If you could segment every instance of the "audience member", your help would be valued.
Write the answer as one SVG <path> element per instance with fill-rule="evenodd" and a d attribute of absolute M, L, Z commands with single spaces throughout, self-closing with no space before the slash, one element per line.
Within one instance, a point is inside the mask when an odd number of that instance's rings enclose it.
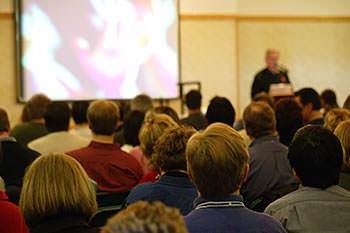
<path fill-rule="evenodd" d="M 187 93 L 185 97 L 185 101 L 188 111 L 188 116 L 180 121 L 182 124 L 194 127 L 197 130 L 202 130 L 206 128 L 207 126 L 207 121 L 204 115 L 201 110 L 202 100 L 202 96 L 200 92 L 196 90 L 191 90 L 191 91 Z"/>
<path fill-rule="evenodd" d="M 167 106 L 159 106 L 154 109 L 154 112 L 157 114 L 163 114 L 167 115 L 173 119 L 177 124 L 180 124 L 180 120 L 178 115 L 176 111 L 172 108 Z"/>
<path fill-rule="evenodd" d="M 20 207 L 31 233 L 46 233 L 50 232 L 61 233 L 96 233 L 101 231 L 89 227 L 87 223 L 97 209 L 96 195 L 86 173 L 79 163 L 68 156 L 60 154 L 50 154 L 52 155 L 39 157 L 30 167 L 25 175 L 22 193 L 20 200 Z"/>
<path fill-rule="evenodd" d="M 30 98 L 30 99 L 25 105 L 23 109 L 21 119 L 22 123 L 15 126 L 11 131 L 11 136 L 16 138 L 17 142 L 26 147 L 28 143 L 40 137 L 45 136 L 48 132 L 45 126 L 44 114 L 45 114 L 47 106 L 51 103 L 50 99 L 46 96 L 41 94 L 37 94 Z"/>
<path fill-rule="evenodd" d="M 330 131 L 320 126 L 313 126 L 309 125 L 299 130 L 296 134 L 289 148 L 288 157 L 295 172 L 302 184 L 302 188 L 285 196 L 271 204 L 265 211 L 281 222 L 288 232 L 331 232 L 344 233 L 349 231 L 350 207 L 350 192 L 338 186 L 339 180 L 339 176 L 343 162 L 343 153 L 341 144 L 335 135 Z"/>
<path fill-rule="evenodd" d="M 339 105 L 338 105 L 336 93 L 333 90 L 329 89 L 325 89 L 321 94 L 321 101 L 324 112 L 324 116 L 325 115 L 331 110 L 335 108 L 339 108 Z"/>
<path fill-rule="evenodd" d="M 27 166 L 31 164 L 39 154 L 38 153 L 27 148 L 18 143 L 15 138 L 9 136 L 10 129 L 10 125 L 9 121 L 8 116 L 5 110 L 0 108 L 0 175 L 4 180 L 7 186 L 13 186 L 22 187 L 22 179 L 24 175 L 25 170 Z"/>
<path fill-rule="evenodd" d="M 337 128 L 335 129 L 334 133 L 338 138 L 340 141 L 343 147 L 344 153 L 344 161 L 341 174 L 340 175 L 339 186 L 340 186 L 350 191 L 350 119 L 339 124 Z"/>
<path fill-rule="evenodd" d="M 233 127 L 235 120 L 235 110 L 233 106 L 229 100 L 227 98 L 223 97 L 217 97 L 219 96 L 215 97 L 211 100 L 206 113 L 206 118 L 209 125 L 217 122 L 224 123 L 232 127 Z"/>
<path fill-rule="evenodd" d="M 314 89 L 310 88 L 303 88 L 295 93 L 295 98 L 302 108 L 303 121 L 304 125 L 310 124 L 313 125 L 323 125 L 324 123 L 323 115 L 321 112 L 321 98 L 317 92 Z"/>
<path fill-rule="evenodd" d="M 247 205 L 251 208 L 255 208 L 253 205 L 257 199 L 261 199 L 267 202 L 271 199 L 275 198 L 276 193 L 283 192 L 280 190 L 287 190 L 284 192 L 289 192 L 298 186 L 287 158 L 288 148 L 280 143 L 278 138 L 276 135 L 276 123 L 274 111 L 270 106 L 263 102 L 253 102 L 244 111 L 243 117 L 248 136 L 253 140 L 248 150 L 249 154 L 249 163 L 250 169 L 247 178 L 242 187 L 241 191 Z"/>
<path fill-rule="evenodd" d="M 0 231 L 4 233 L 29 233 L 29 231 L 19 210 L 17 206 L 16 206 L 10 202 L 9 201 L 7 196 L 5 192 L 5 186 L 3 181 L 1 177 L 0 178 L 0 225 L 1 229 Z"/>
<path fill-rule="evenodd" d="M 120 145 L 114 143 L 114 133 L 119 117 L 119 107 L 110 101 L 100 100 L 92 103 L 88 109 L 87 115 L 89 126 L 93 133 L 93 137 L 92 141 L 88 146 L 68 153 L 70 155 L 74 158 L 79 161 L 86 171 L 90 178 L 97 182 L 99 191 L 120 192 L 130 191 L 138 182 L 142 176 L 142 169 L 138 162 L 131 156 L 120 149 Z"/>
<path fill-rule="evenodd" d="M 123 126 L 123 131 L 125 142 L 125 143 L 121 148 L 124 152 L 130 153 L 134 148 L 139 146 L 140 142 L 138 137 L 139 133 L 144 121 L 145 115 L 145 113 L 137 110 L 133 111 L 131 111 L 125 118 Z"/>
<path fill-rule="evenodd" d="M 163 114 L 157 114 L 151 112 L 151 113 L 147 114 L 145 120 L 144 124 L 141 129 L 139 136 L 140 142 L 140 146 L 143 156 L 144 163 L 149 165 L 149 161 L 154 153 L 154 146 L 156 142 L 163 134 L 166 129 L 174 127 L 178 127 L 178 125 L 172 118 L 167 115 Z M 151 166 L 151 171 L 144 175 L 140 181 L 140 183 L 151 182 L 155 182 L 159 173 L 155 168 Z"/>
<path fill-rule="evenodd" d="M 253 101 L 254 102 L 264 102 L 268 104 L 272 109 L 275 109 L 276 105 L 275 99 L 268 94 L 264 92 L 262 92 L 254 96 Z"/>
<path fill-rule="evenodd" d="M 277 102 L 275 113 L 276 117 L 276 128 L 279 135 L 280 142 L 288 147 L 293 138 L 295 133 L 303 126 L 303 121 L 302 110 L 299 104 L 292 98 L 285 98 Z"/>
<path fill-rule="evenodd" d="M 324 127 L 328 129 L 333 132 L 339 124 L 340 123 L 347 120 L 350 120 L 350 110 L 337 108 L 336 108 L 329 110 L 325 117 L 325 120 Z"/>
<path fill-rule="evenodd" d="M 343 108 L 346 109 L 350 110 L 350 95 L 349 95 L 344 103 Z"/>
<path fill-rule="evenodd" d="M 85 138 L 89 140 L 91 140 L 92 136 L 91 130 L 89 128 L 87 118 L 87 110 L 91 102 L 87 101 L 76 101 L 78 102 L 73 102 L 72 107 L 72 117 L 74 121 L 75 125 L 74 128 L 70 130 L 71 133 Z"/>
<path fill-rule="evenodd" d="M 45 119 L 45 124 L 49 134 L 33 141 L 28 144 L 28 147 L 44 155 L 52 153 L 62 153 L 80 148 L 86 146 L 89 142 L 89 140 L 79 136 L 73 134 L 68 131 L 69 129 L 70 118 L 71 114 L 70 109 L 67 103 L 61 103 L 55 102 L 47 105 L 47 110 L 44 117 Z"/>
<path fill-rule="evenodd" d="M 168 206 L 174 207 L 179 209 L 184 216 L 192 210 L 194 200 L 197 196 L 197 191 L 192 182 L 191 182 L 187 173 L 187 167 L 185 154 L 186 144 L 189 139 L 196 131 L 192 128 L 178 127 L 180 128 L 173 128 L 166 130 L 164 134 L 158 139 L 154 147 L 154 153 L 152 156 L 152 164 L 159 170 L 161 175 L 156 183 L 151 183 L 151 182 L 138 185 L 130 193 L 126 201 L 127 206 L 140 200 L 149 201 L 149 202 L 160 201 Z"/>
<path fill-rule="evenodd" d="M 134 110 L 140 111 L 145 113 L 152 109 L 153 109 L 153 103 L 152 98 L 147 95 L 143 94 L 140 94 L 133 99 L 130 104 L 130 110 L 132 111 L 136 111 Z"/>
<path fill-rule="evenodd" d="M 183 218 L 177 209 L 166 207 L 163 203 L 158 202 L 151 204 L 146 202 L 140 201 L 130 206 L 125 210 L 122 211 L 108 221 L 107 225 L 102 229 L 101 233 L 188 233 Z"/>
<path fill-rule="evenodd" d="M 244 142 L 237 132 L 233 128 L 221 123 L 211 124 L 203 133 L 197 133 L 189 140 L 186 151 L 187 160 L 189 173 L 199 192 L 200 197 L 195 202 L 195 209 L 184 218 L 190 233 L 218 232 L 222 233 L 241 232 L 267 232 L 272 233 L 285 231 L 279 223 L 266 215 L 255 212 L 245 208 L 242 197 L 239 195 L 241 186 L 249 170 L 248 159 L 248 154 Z"/>

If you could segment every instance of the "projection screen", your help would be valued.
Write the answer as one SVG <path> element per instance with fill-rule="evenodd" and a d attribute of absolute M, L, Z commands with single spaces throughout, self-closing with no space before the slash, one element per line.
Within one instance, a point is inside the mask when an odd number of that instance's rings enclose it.
<path fill-rule="evenodd" d="M 179 44 L 178 5 L 176 0 L 52 0 L 16 0 L 18 70 L 19 78 L 19 99 L 24 101 L 29 99 L 33 94 L 44 93 L 54 100 L 87 100 L 99 98 L 114 99 L 129 99 L 140 93 L 145 93 L 154 98 L 174 98 L 178 97 L 179 67 Z"/>

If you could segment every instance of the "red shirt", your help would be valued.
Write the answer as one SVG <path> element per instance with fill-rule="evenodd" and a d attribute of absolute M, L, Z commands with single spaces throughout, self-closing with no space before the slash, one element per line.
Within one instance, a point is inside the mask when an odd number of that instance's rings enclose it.
<path fill-rule="evenodd" d="M 99 190 L 110 192 L 121 192 L 130 191 L 133 187 L 137 185 L 143 174 L 141 167 L 135 158 L 125 152 L 123 152 L 118 144 L 106 144 L 92 141 L 87 147 L 67 153 L 78 161 L 83 166 L 90 178 L 97 182 Z"/>
<path fill-rule="evenodd" d="M 4 192 L 0 191 L 0 232 L 13 233 L 29 233 L 29 232 L 26 225 L 25 226 L 24 220 L 17 206 L 9 202 L 7 196 Z"/>
<path fill-rule="evenodd" d="M 145 183 L 149 182 L 154 183 L 156 182 L 159 176 L 160 175 L 156 172 L 152 171 L 148 173 L 143 176 L 139 182 L 139 184 Z"/>

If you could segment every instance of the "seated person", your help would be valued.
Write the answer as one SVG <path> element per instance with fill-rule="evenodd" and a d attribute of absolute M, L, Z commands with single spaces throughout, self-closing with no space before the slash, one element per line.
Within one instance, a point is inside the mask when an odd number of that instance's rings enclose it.
<path fill-rule="evenodd" d="M 125 142 L 125 143 L 121 148 L 124 152 L 130 153 L 134 148 L 139 146 L 140 142 L 138 137 L 139 133 L 144 121 L 145 115 L 143 112 L 135 110 L 136 111 L 132 111 L 125 117 L 123 127 L 123 134 Z"/>
<path fill-rule="evenodd" d="M 188 116 L 180 121 L 182 122 L 180 123 L 194 127 L 197 130 L 202 130 L 206 128 L 207 126 L 207 121 L 204 115 L 201 110 L 202 98 L 202 96 L 200 92 L 196 90 L 191 90 L 191 91 L 187 93 L 185 97 L 185 101 L 188 111 Z"/>
<path fill-rule="evenodd" d="M 330 131 L 320 126 L 313 126 L 309 125 L 299 130 L 296 134 L 289 148 L 288 157 L 293 168 L 302 185 L 300 189 L 285 196 L 269 205 L 265 211 L 267 213 L 282 223 L 282 224 L 288 232 L 333 232 L 342 233 L 349 232 L 350 206 L 350 192 L 338 186 L 339 181 L 339 177 L 343 162 L 343 152 L 341 144 L 336 136 Z"/>
<path fill-rule="evenodd" d="M 337 108 L 335 108 L 331 110 L 326 114 L 325 119 L 324 127 L 328 129 L 333 132 L 340 123 L 347 120 L 350 120 L 350 110 Z"/>
<path fill-rule="evenodd" d="M 26 224 L 30 229 L 30 233 L 47 233 L 49 232 L 62 233 L 72 232 L 77 233 L 96 233 L 101 232 L 96 228 L 90 228 L 87 223 L 97 209 L 96 195 L 85 171 L 77 161 L 68 156 L 60 154 L 52 154 L 48 156 L 42 156 L 35 161 L 29 168 L 25 176 L 20 201 L 20 208 L 24 216 Z"/>
<path fill-rule="evenodd" d="M 190 214 L 185 217 L 186 224 L 190 233 L 227 233 L 238 232 L 243 233 L 247 232 L 261 233 L 265 232 L 274 233 L 284 233 L 285 231 L 279 223 L 267 215 L 255 212 L 248 209 L 244 206 L 242 197 L 240 195 L 240 188 L 247 175 L 249 169 L 248 160 L 248 154 L 243 140 L 233 128 L 221 123 L 216 123 L 211 125 L 202 133 L 195 134 L 188 142 L 186 152 L 189 174 L 197 188 L 199 192 L 199 197 L 195 202 L 195 209 Z"/>
<path fill-rule="evenodd" d="M 8 116 L 5 110 L 0 108 L 0 175 L 4 180 L 7 186 L 13 186 L 22 187 L 22 180 L 26 169 L 36 158 L 40 154 L 27 148 L 18 143 L 15 138 L 9 136 L 10 130 L 10 125 L 9 121 Z"/>
<path fill-rule="evenodd" d="M 49 134 L 33 141 L 28 144 L 28 147 L 34 150 L 39 152 L 40 154 L 45 155 L 52 153 L 63 153 L 86 146 L 89 142 L 89 140 L 79 136 L 73 134 L 68 131 L 69 129 L 70 118 L 71 114 L 70 109 L 67 103 L 61 103 L 55 102 L 48 105 L 47 110 L 44 117 L 45 119 L 45 124 Z"/>
<path fill-rule="evenodd" d="M 15 138 L 17 142 L 26 147 L 28 143 L 36 139 L 46 135 L 48 132 L 45 126 L 44 114 L 45 114 L 47 106 L 51 103 L 50 99 L 46 96 L 42 94 L 38 94 L 31 97 L 30 99 L 25 105 L 23 109 L 21 119 L 22 123 L 15 126 L 11 131 L 11 136 Z"/>
<path fill-rule="evenodd" d="M 304 125 L 310 124 L 313 125 L 324 125 L 324 121 L 322 112 L 321 111 L 322 106 L 321 103 L 321 98 L 317 92 L 317 91 L 311 88 L 304 88 L 294 93 L 296 94 L 295 95 L 295 99 L 302 108 L 303 121 Z"/>
<path fill-rule="evenodd" d="M 153 112 L 157 114 L 163 114 L 167 115 L 173 119 L 177 124 L 180 124 L 180 120 L 178 115 L 176 111 L 172 108 L 168 106 L 161 106 L 154 108 Z"/>
<path fill-rule="evenodd" d="M 208 124 L 209 125 L 217 122 L 224 123 L 232 127 L 233 127 L 235 121 L 235 117 L 236 115 L 235 110 L 232 104 L 227 98 L 217 96 L 212 99 L 211 100 L 206 113 L 206 117 Z"/>
<path fill-rule="evenodd" d="M 271 196 L 273 199 L 274 193 L 285 188 L 287 193 L 290 187 L 292 192 L 293 188 L 297 188 L 297 182 L 294 177 L 292 170 L 287 157 L 288 148 L 279 142 L 278 136 L 276 136 L 276 123 L 274 111 L 270 106 L 263 102 L 253 102 L 245 109 L 243 118 L 248 136 L 253 139 L 248 149 L 249 155 L 249 162 L 250 170 L 247 178 L 242 187 L 241 191 L 246 203 L 250 208 L 254 208 L 252 205 L 257 199 Z M 266 205 L 261 211 L 267 206 Z"/>
<path fill-rule="evenodd" d="M 166 207 L 163 203 L 158 202 L 151 204 L 146 202 L 141 201 L 129 206 L 127 209 L 122 211 L 110 219 L 109 220 L 106 226 L 102 229 L 101 233 L 188 233 L 183 218 L 177 209 Z"/>
<path fill-rule="evenodd" d="M 151 183 L 151 182 L 138 185 L 130 193 L 126 200 L 126 205 L 129 205 L 140 200 L 149 201 L 149 202 L 160 201 L 169 206 L 174 207 L 179 209 L 183 215 L 188 214 L 193 208 L 193 202 L 197 195 L 197 191 L 192 182 L 191 182 L 187 173 L 187 167 L 185 154 L 186 144 L 189 139 L 196 131 L 191 128 L 178 127 L 167 129 L 161 137 L 157 141 L 154 147 L 154 153 L 152 156 L 152 163 L 159 170 L 161 175 L 156 183 Z"/>
<path fill-rule="evenodd" d="M 289 146 L 293 138 L 295 133 L 303 126 L 303 121 L 302 110 L 299 104 L 292 98 L 284 98 L 277 102 L 276 107 L 275 113 L 276 119 L 276 129 L 278 133 L 280 142 L 286 146 Z"/>
<path fill-rule="evenodd" d="M 4 182 L 0 176 L 0 220 L 1 232 L 8 233 L 29 233 L 29 231 L 27 227 L 24 222 L 22 215 L 19 210 L 18 207 L 11 203 L 9 201 L 5 192 L 5 186 Z"/>
<path fill-rule="evenodd" d="M 331 110 L 335 108 L 339 108 L 339 105 L 338 105 L 336 93 L 333 90 L 329 89 L 325 89 L 321 94 L 321 101 L 324 112 L 324 116 L 325 115 Z"/>
<path fill-rule="evenodd" d="M 145 164 L 147 163 L 149 167 L 150 171 L 143 176 L 139 183 L 152 182 L 156 182 L 159 173 L 156 169 L 149 164 L 149 161 L 154 153 L 154 146 L 157 140 L 163 135 L 164 131 L 168 128 L 174 127 L 178 127 L 178 125 L 172 118 L 167 115 L 163 114 L 156 114 L 151 112 L 146 115 L 144 123 L 141 129 L 139 134 L 140 146 L 143 156 L 142 158 Z"/>
<path fill-rule="evenodd" d="M 87 118 L 87 110 L 91 102 L 87 101 L 76 101 L 78 102 L 73 102 L 72 107 L 72 117 L 74 121 L 75 125 L 73 126 L 75 127 L 70 130 L 71 133 L 85 138 L 89 140 L 93 139 L 92 138 L 92 134 L 90 129 L 89 128 Z"/>
<path fill-rule="evenodd" d="M 120 145 L 114 143 L 114 134 L 119 118 L 119 107 L 110 101 L 100 100 L 92 103 L 89 108 L 87 115 L 89 126 L 93 133 L 93 138 L 89 146 L 67 153 L 78 161 L 83 166 L 90 178 L 97 182 L 99 191 L 116 192 L 123 192 L 130 191 L 138 182 L 142 176 L 142 169 L 136 159 L 120 149 Z"/>
<path fill-rule="evenodd" d="M 350 191 L 350 119 L 339 124 L 337 128 L 335 129 L 334 134 L 337 136 L 341 143 L 343 147 L 344 153 L 344 161 L 342 169 L 340 176 L 339 185 L 340 186 L 349 191 Z"/>

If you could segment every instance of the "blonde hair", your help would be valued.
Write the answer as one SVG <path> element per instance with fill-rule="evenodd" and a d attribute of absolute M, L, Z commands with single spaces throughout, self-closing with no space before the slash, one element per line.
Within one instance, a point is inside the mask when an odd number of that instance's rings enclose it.
<path fill-rule="evenodd" d="M 339 124 L 340 123 L 347 120 L 350 120 L 350 111 L 346 109 L 342 109 L 338 108 L 337 109 L 333 109 L 329 111 L 326 115 L 325 120 L 324 127 L 334 132 L 334 131 Z"/>
<path fill-rule="evenodd" d="M 346 120 L 348 121 L 341 122 L 337 127 L 334 132 L 335 135 L 337 136 L 341 143 L 344 151 L 344 158 L 346 162 L 346 163 L 350 165 L 350 120 Z"/>
<path fill-rule="evenodd" d="M 244 168 L 248 161 L 248 153 L 242 137 L 232 128 L 227 125 L 220 123 L 211 124 L 203 133 L 197 133 L 189 140 L 186 151 L 189 172 L 200 193 L 204 197 L 223 196 L 231 194 L 239 189 L 244 177 Z"/>
<path fill-rule="evenodd" d="M 160 202 L 155 202 L 152 204 L 142 201 L 137 202 L 137 203 L 130 205 L 127 209 L 122 211 L 108 221 L 107 225 L 102 229 L 101 233 L 138 233 L 142 232 L 153 233 L 186 233 L 188 232 L 185 225 L 183 217 L 180 213 L 178 209 L 167 207 Z"/>
<path fill-rule="evenodd" d="M 120 117 L 120 111 L 118 106 L 114 103 L 110 101 L 106 100 L 99 100 L 92 102 L 88 109 L 87 113 L 87 117 L 89 125 L 93 133 L 97 135 L 109 135 L 107 136 L 113 135 L 118 122 Z"/>
<path fill-rule="evenodd" d="M 140 146 L 141 149 L 146 157 L 151 157 L 154 151 L 153 147 L 160 136 L 164 135 L 163 134 L 166 129 L 174 127 L 178 127 L 178 125 L 172 118 L 167 115 L 163 114 L 158 114 L 151 112 L 149 112 L 146 116 L 144 122 L 143 126 L 142 126 L 139 134 Z"/>
<path fill-rule="evenodd" d="M 94 213 L 97 210 L 96 195 L 90 182 L 88 176 L 80 164 L 74 159 L 66 155 L 60 154 L 50 154 L 52 155 L 42 156 L 35 160 L 29 168 L 25 176 L 20 199 L 20 207 L 28 225 L 42 221 L 46 218 L 61 215 L 70 215 L 81 216 L 88 220 Z"/>

